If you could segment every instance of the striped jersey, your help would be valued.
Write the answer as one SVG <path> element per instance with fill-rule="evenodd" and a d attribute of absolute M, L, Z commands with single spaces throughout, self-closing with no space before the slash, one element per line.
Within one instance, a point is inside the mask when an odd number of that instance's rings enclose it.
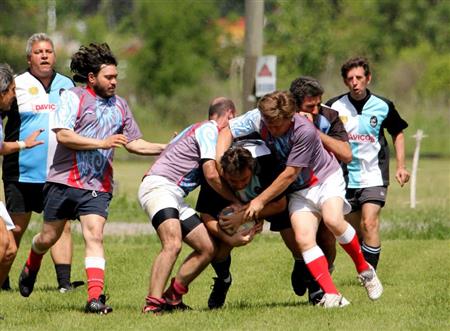
<path fill-rule="evenodd" d="M 408 125 L 400 116 L 392 102 L 379 96 L 372 94 L 367 89 L 367 97 L 359 101 L 352 99 L 349 93 L 343 94 L 328 101 L 327 105 L 339 112 L 339 116 L 343 123 L 347 132 L 352 151 L 352 161 L 347 165 L 348 177 L 348 188 L 361 188 L 377 186 L 387 186 L 389 183 L 389 147 L 386 139 L 384 135 L 384 129 L 386 129 L 390 135 L 395 136 L 408 126 Z"/>
<path fill-rule="evenodd" d="M 56 143 L 55 135 L 52 131 L 51 128 L 59 102 L 60 91 L 74 87 L 73 81 L 69 78 L 58 73 L 54 72 L 50 85 L 46 90 L 40 80 L 33 75 L 28 70 L 15 78 L 16 88 L 17 107 L 13 107 L 7 114 L 8 119 L 5 128 L 5 141 L 10 141 L 23 140 L 36 130 L 41 129 L 45 130 L 38 136 L 37 140 L 43 140 L 44 144 L 35 147 L 31 149 L 25 149 L 19 152 L 4 156 L 3 167 L 3 180 L 8 181 L 17 181 L 27 183 L 45 183 L 48 173 L 49 167 L 52 161 Z"/>

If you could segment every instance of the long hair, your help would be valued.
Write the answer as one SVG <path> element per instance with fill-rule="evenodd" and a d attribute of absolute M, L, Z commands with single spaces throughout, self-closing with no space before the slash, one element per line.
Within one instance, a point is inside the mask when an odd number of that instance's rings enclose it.
<path fill-rule="evenodd" d="M 115 57 L 112 53 L 110 48 L 107 43 L 98 44 L 92 43 L 88 46 L 81 46 L 78 51 L 74 54 L 71 59 L 70 69 L 74 73 L 73 78 L 74 82 L 87 83 L 88 79 L 88 74 L 92 73 L 96 76 L 101 69 L 103 65 L 113 65 L 117 66 L 117 61 Z"/>

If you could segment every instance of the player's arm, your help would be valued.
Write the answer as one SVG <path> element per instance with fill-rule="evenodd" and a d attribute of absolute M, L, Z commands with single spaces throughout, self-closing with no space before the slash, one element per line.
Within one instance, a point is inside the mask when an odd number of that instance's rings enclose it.
<path fill-rule="evenodd" d="M 259 219 L 265 219 L 268 217 L 278 214 L 282 212 L 286 209 L 287 205 L 287 201 L 286 197 L 283 197 L 277 200 L 273 201 L 272 201 L 266 204 L 259 214 Z"/>
<path fill-rule="evenodd" d="M 259 213 L 263 210 L 264 206 L 276 197 L 283 193 L 289 186 L 289 185 L 295 181 L 299 174 L 302 168 L 290 166 L 286 166 L 286 167 L 278 176 L 270 186 L 266 188 L 263 192 L 251 201 L 245 212 L 244 218 L 248 220 L 255 219 L 259 218 Z"/>
<path fill-rule="evenodd" d="M 395 177 L 398 183 L 402 186 L 409 181 L 410 175 L 406 168 L 405 161 L 405 150 L 404 135 L 402 130 L 396 136 L 392 136 L 393 142 L 395 148 L 397 168 L 396 169 L 396 175 Z"/>
<path fill-rule="evenodd" d="M 352 152 L 349 143 L 332 137 L 324 133 L 319 130 L 319 135 L 322 142 L 324 146 L 328 151 L 333 153 L 339 161 L 341 161 L 347 164 L 347 163 L 351 162 L 352 158 Z"/>
<path fill-rule="evenodd" d="M 125 135 L 121 134 L 117 134 L 110 136 L 105 139 L 98 139 L 85 137 L 80 135 L 76 133 L 72 130 L 64 128 L 58 129 L 53 129 L 56 134 L 56 138 L 58 142 L 69 148 L 76 150 L 108 149 L 123 146 L 127 144 L 128 140 Z"/>
<path fill-rule="evenodd" d="M 334 154 L 337 159 L 347 164 L 352 161 L 352 153 L 350 145 L 347 140 L 341 140 L 347 137 L 347 133 L 340 119 L 336 114 L 333 119 L 326 116 L 323 116 L 332 122 L 330 124 L 331 126 L 330 131 L 327 133 L 322 132 L 318 127 L 319 136 L 326 150 Z M 298 113 L 304 116 L 308 119 L 315 124 L 314 115 L 310 113 L 300 112 Z"/>
<path fill-rule="evenodd" d="M 44 141 L 40 140 L 36 140 L 36 139 L 44 130 L 45 129 L 40 129 L 35 131 L 27 137 L 24 141 L 10 142 L 4 142 L 2 143 L 2 147 L 0 149 L 0 155 L 6 155 L 14 153 L 24 149 L 28 149 L 44 143 Z"/>
<path fill-rule="evenodd" d="M 147 141 L 143 139 L 136 139 L 126 144 L 125 147 L 126 148 L 128 152 L 140 155 L 158 155 L 165 149 L 166 145 L 167 144 L 152 143 Z"/>
<path fill-rule="evenodd" d="M 228 125 L 227 127 L 223 128 L 219 133 L 217 142 L 216 147 L 216 166 L 219 172 L 221 172 L 221 166 L 220 162 L 222 157 L 226 150 L 231 146 L 233 141 L 233 137 L 230 129 Z"/>
<path fill-rule="evenodd" d="M 221 228 L 225 230 L 229 230 L 234 233 L 239 227 L 247 221 L 245 217 L 245 211 L 248 206 L 243 206 L 242 210 L 235 212 L 230 215 L 221 215 Z M 278 214 L 284 211 L 287 206 L 287 200 L 285 196 L 280 199 L 267 203 L 259 213 L 258 216 L 258 220 L 262 222 L 268 217 Z"/>
<path fill-rule="evenodd" d="M 232 247 L 237 247 L 245 245 L 249 243 L 253 238 L 255 234 L 254 232 L 250 231 L 243 233 L 235 233 L 232 235 L 227 234 L 220 226 L 218 220 L 209 214 L 205 213 L 201 213 L 201 218 L 207 229 L 210 234 L 219 240 L 223 242 Z"/>
<path fill-rule="evenodd" d="M 241 204 L 237 198 L 222 179 L 219 174 L 217 169 L 215 160 L 209 159 L 204 162 L 202 166 L 203 173 L 206 180 L 209 185 L 218 193 L 224 198 L 229 201 L 236 204 Z"/>

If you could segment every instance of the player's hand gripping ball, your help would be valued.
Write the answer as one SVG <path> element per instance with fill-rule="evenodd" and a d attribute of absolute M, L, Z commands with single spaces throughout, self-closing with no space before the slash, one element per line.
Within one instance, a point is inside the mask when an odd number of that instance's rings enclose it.
<path fill-rule="evenodd" d="M 232 235 L 238 232 L 243 232 L 248 230 L 252 228 L 256 223 L 256 222 L 252 220 L 253 221 L 246 222 L 242 224 L 244 212 L 243 214 L 243 211 L 236 213 L 235 214 L 235 210 L 231 207 L 227 207 L 223 209 L 219 215 L 219 224 L 224 231 L 229 235 Z M 233 220 L 236 224 L 241 224 L 237 227 L 237 231 L 235 228 L 231 227 L 224 227 L 223 215 L 224 216 L 226 216 L 228 220 L 229 219 Z"/>

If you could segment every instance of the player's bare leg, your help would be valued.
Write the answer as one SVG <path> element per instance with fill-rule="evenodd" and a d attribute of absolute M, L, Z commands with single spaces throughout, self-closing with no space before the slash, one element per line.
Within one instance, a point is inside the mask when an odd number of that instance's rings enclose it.
<path fill-rule="evenodd" d="M 210 263 L 214 256 L 215 249 L 214 244 L 204 224 L 200 224 L 191 230 L 184 239 L 184 241 L 195 250 L 188 255 L 180 267 L 175 277 L 171 281 L 170 285 L 163 295 L 163 297 L 167 305 L 167 309 L 190 309 L 182 301 L 182 296 L 188 292 L 188 286 L 206 267 Z"/>
<path fill-rule="evenodd" d="M 181 250 L 182 244 L 182 235 L 180 225 L 180 221 L 177 219 L 168 219 L 159 225 L 157 232 L 161 242 L 162 247 L 160 252 L 156 257 L 153 263 L 151 272 L 149 290 L 149 295 L 158 298 L 162 298 L 163 292 L 168 279 L 178 256 Z"/>
<path fill-rule="evenodd" d="M 16 257 L 17 253 L 17 247 L 15 241 L 14 236 L 12 231 L 7 231 L 5 226 L 5 234 L 8 244 L 6 247 L 5 253 L 3 257 L 0 261 L 0 284 L 5 284 L 5 280 L 8 278 L 8 274 L 10 270 L 12 264 Z M 6 290 L 10 289 L 8 281 L 5 288 Z M 4 223 L 0 218 L 0 222 L 4 225 Z"/>
<path fill-rule="evenodd" d="M 381 251 L 381 242 L 379 234 L 379 218 L 381 210 L 381 206 L 377 204 L 369 203 L 364 203 L 362 206 L 361 227 L 362 237 L 362 249 L 364 256 L 369 263 L 376 269 L 377 267 Z"/>

